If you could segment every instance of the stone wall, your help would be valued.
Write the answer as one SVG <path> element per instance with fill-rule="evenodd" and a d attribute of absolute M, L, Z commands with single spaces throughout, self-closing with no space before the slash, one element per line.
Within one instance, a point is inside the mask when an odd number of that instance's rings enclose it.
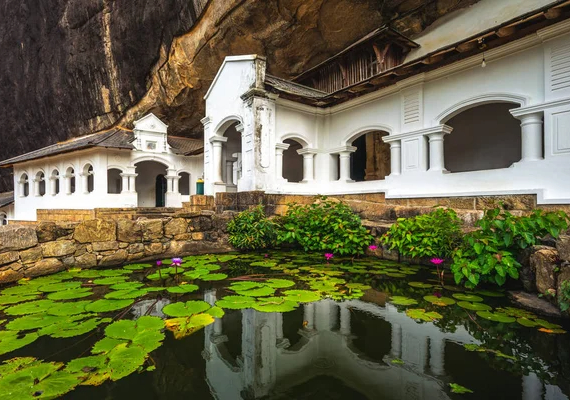
<path fill-rule="evenodd" d="M 34 226 L 20 226 L 14 225 L 0 226 L 0 284 L 13 282 L 25 277 L 29 278 L 52 273 L 74 267 L 80 268 L 107 267 L 161 258 L 213 252 L 219 253 L 233 250 L 227 243 L 226 226 L 234 213 L 228 212 L 218 214 L 204 211 L 192 213 L 180 214 L 175 217 L 155 219 L 140 218 L 136 220 L 124 219 L 95 219 L 78 222 L 41 222 Z"/>
<path fill-rule="evenodd" d="M 64 222 L 76 222 L 94 219 L 95 217 L 95 211 L 91 209 L 37 209 L 37 221 Z"/>

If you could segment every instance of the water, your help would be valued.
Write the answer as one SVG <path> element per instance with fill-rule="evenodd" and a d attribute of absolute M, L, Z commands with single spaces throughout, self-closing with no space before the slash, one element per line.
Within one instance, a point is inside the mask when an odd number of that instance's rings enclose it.
<path fill-rule="evenodd" d="M 79 386 L 63 397 L 67 399 L 273 399 L 278 400 L 301 399 L 494 399 L 549 400 L 568 399 L 570 392 L 570 334 L 550 334 L 514 323 L 498 323 L 478 317 L 475 311 L 467 311 L 455 304 L 445 307 L 432 305 L 423 300 L 423 296 L 432 294 L 450 296 L 455 292 L 436 287 L 426 288 L 411 287 L 407 282 L 418 281 L 436 285 L 429 270 L 419 270 L 417 274 L 394 278 L 383 274 L 351 273 L 343 278 L 372 286 L 360 296 L 345 292 L 345 300 L 323 299 L 302 305 L 290 312 L 260 312 L 253 309 L 227 310 L 222 318 L 190 335 L 177 341 L 169 331 L 161 347 L 151 352 L 149 362 L 156 364 L 156 371 L 132 374 L 115 382 L 108 381 L 99 386 Z M 340 261 L 327 265 L 305 255 L 277 254 L 271 257 L 279 265 L 286 265 L 280 270 L 249 266 L 251 262 L 263 260 L 263 256 L 250 255 L 229 261 L 221 270 L 232 276 L 279 273 L 279 278 L 292 278 L 281 274 L 284 269 L 310 265 L 313 271 L 292 272 L 293 279 L 301 280 L 300 285 L 309 285 L 320 276 L 315 270 L 340 270 Z M 91 348 L 103 335 L 104 324 L 97 331 L 67 339 L 54 339 L 44 335 L 31 344 L 0 357 L 0 361 L 19 356 L 33 356 L 46 361 L 65 361 L 88 355 Z M 148 299 L 136 303 L 124 318 L 135 319 L 145 314 L 163 317 L 162 308 L 171 302 L 202 299 L 211 304 L 232 293 L 227 288 L 232 281 L 200 282 L 200 291 L 181 296 L 149 294 Z M 419 322 L 406 315 L 405 310 L 419 308 L 440 313 L 442 317 L 433 322 Z M 364 260 L 355 268 L 401 270 L 399 266 L 385 263 L 379 269 L 377 260 Z M 406 296 L 419 302 L 412 306 L 395 306 L 390 300 L 393 295 Z M 483 303 L 496 308 L 510 305 L 506 298 L 485 297 Z M 449 383 L 456 383 L 472 390 L 473 394 L 455 394 L 450 391 Z M 476 344 L 479 351 L 467 351 L 465 344 Z M 142 280 L 141 274 L 135 275 L 131 279 Z"/>

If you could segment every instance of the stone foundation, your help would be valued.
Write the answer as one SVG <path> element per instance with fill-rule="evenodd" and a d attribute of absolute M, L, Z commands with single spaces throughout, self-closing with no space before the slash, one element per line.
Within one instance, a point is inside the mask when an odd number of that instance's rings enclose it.
<path fill-rule="evenodd" d="M 201 213 L 185 213 L 172 217 L 152 219 L 140 218 L 136 220 L 126 219 L 93 219 L 80 222 L 39 222 L 34 226 L 0 226 L 0 283 L 9 283 L 24 278 L 29 278 L 53 273 L 75 267 L 80 268 L 109 267 L 161 258 L 213 252 L 219 253 L 233 250 L 227 243 L 226 227 L 229 220 L 233 217 L 233 213 L 227 212 L 220 214 L 205 211 Z"/>

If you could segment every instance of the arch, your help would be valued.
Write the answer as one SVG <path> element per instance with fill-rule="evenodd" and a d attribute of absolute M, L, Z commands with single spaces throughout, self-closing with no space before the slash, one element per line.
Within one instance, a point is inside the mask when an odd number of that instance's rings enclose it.
<path fill-rule="evenodd" d="M 222 178 L 226 185 L 233 188 L 237 183 L 241 176 L 240 162 L 243 145 L 242 144 L 242 132 L 236 126 L 240 123 L 236 120 L 228 120 L 223 127 L 225 127 L 223 131 L 219 131 L 219 135 L 227 137 L 227 141 L 223 143 L 222 162 Z"/>
<path fill-rule="evenodd" d="M 312 147 L 312 143 L 303 135 L 295 133 L 290 133 L 282 136 L 280 141 L 285 143 L 285 140 L 293 140 L 301 144 L 304 148 L 308 147 Z"/>
<path fill-rule="evenodd" d="M 21 190 L 20 196 L 25 197 L 29 196 L 29 177 L 27 172 L 23 172 L 20 176 L 19 182 L 20 186 L 20 192 Z"/>
<path fill-rule="evenodd" d="M 282 159 L 283 165 L 282 172 L 282 177 L 288 181 L 296 183 L 301 182 L 304 178 L 303 174 L 304 162 L 303 155 L 298 153 L 298 150 L 306 147 L 306 143 L 301 143 L 297 138 L 288 138 L 283 140 L 283 143 L 289 144 L 289 147 L 283 151 L 283 155 Z"/>
<path fill-rule="evenodd" d="M 76 183 L 75 170 L 73 166 L 69 166 L 66 170 L 65 177 L 67 184 L 67 189 L 66 194 L 71 194 L 75 193 L 76 187 Z"/>
<path fill-rule="evenodd" d="M 176 174 L 180 177 L 178 182 L 179 188 L 179 192 L 181 195 L 188 196 L 192 193 L 190 189 L 191 187 L 190 183 L 191 175 L 190 173 L 185 171 L 181 171 Z"/>
<path fill-rule="evenodd" d="M 451 106 L 438 115 L 435 120 L 437 124 L 444 124 L 455 116 L 470 108 L 492 103 L 515 103 L 522 107 L 524 107 L 528 102 L 528 98 L 525 96 L 507 93 L 490 93 L 474 96 L 463 100 Z"/>
<path fill-rule="evenodd" d="M 356 181 L 361 181 L 384 180 L 391 172 L 391 160 L 390 145 L 383 141 L 382 137 L 390 135 L 391 130 L 383 125 L 371 125 L 363 127 L 351 133 L 347 138 L 345 145 L 356 147 L 350 158 L 350 179 Z"/>
<path fill-rule="evenodd" d="M 229 126 L 230 127 L 233 124 L 237 122 L 239 124 L 243 124 L 243 119 L 241 116 L 235 115 L 229 115 L 222 119 L 217 125 L 213 132 L 215 136 L 216 135 L 223 136 L 223 134 L 219 134 L 219 132 L 225 132 Z"/>
<path fill-rule="evenodd" d="M 152 157 L 142 157 L 136 160 L 136 175 L 134 188 L 128 187 L 131 191 L 136 190 L 138 201 L 138 207 L 155 207 L 159 204 L 165 204 L 165 200 L 166 186 L 163 184 L 168 173 L 169 167 L 161 158 Z M 157 185 L 159 177 L 164 177 L 160 179 L 160 185 Z"/>
<path fill-rule="evenodd" d="M 107 169 L 107 193 L 112 194 L 119 194 L 123 191 L 122 178 L 121 174 L 124 172 L 121 169 L 112 167 Z"/>
<path fill-rule="evenodd" d="M 35 181 L 35 188 L 36 192 L 35 195 L 41 197 L 45 195 L 46 191 L 45 178 L 45 174 L 43 170 L 39 170 L 36 174 L 34 181 Z"/>
<path fill-rule="evenodd" d="M 384 131 L 389 135 L 393 133 L 393 130 L 389 125 L 376 124 L 360 127 L 353 131 L 343 139 L 341 141 L 340 146 L 350 146 L 352 142 L 367 133 L 374 131 Z"/>
<path fill-rule="evenodd" d="M 88 162 L 83 167 L 82 174 L 84 178 L 83 182 L 87 185 L 82 189 L 84 189 L 84 193 L 89 193 L 93 192 L 94 188 L 94 169 L 92 163 Z"/>
<path fill-rule="evenodd" d="M 159 163 L 163 165 L 167 168 L 171 168 L 169 161 L 165 159 L 158 156 L 152 155 L 145 155 L 147 156 L 142 156 L 130 162 L 130 167 L 135 167 L 137 163 L 138 164 L 145 161 L 153 161 Z"/>
<path fill-rule="evenodd" d="M 4 212 L 0 212 L 0 226 L 9 224 L 8 223 L 8 221 L 7 214 Z"/>
<path fill-rule="evenodd" d="M 60 190 L 60 176 L 59 172 L 57 168 L 54 168 L 51 173 L 50 176 L 50 180 L 52 183 L 52 187 L 51 191 L 52 191 L 51 195 L 55 195 L 59 194 Z"/>

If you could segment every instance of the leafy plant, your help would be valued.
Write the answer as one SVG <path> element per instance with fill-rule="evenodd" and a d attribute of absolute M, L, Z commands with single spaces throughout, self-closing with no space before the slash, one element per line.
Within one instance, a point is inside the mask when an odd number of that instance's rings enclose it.
<path fill-rule="evenodd" d="M 227 230 L 229 235 L 228 240 L 232 246 L 240 250 L 257 250 L 269 248 L 275 246 L 277 237 L 277 231 L 276 224 L 266 216 L 262 204 L 242 212 L 235 216 L 235 218 L 228 223 Z"/>
<path fill-rule="evenodd" d="M 567 280 L 561 283 L 561 290 L 559 304 L 560 310 L 564 312 L 568 310 L 570 307 L 570 280 Z"/>
<path fill-rule="evenodd" d="M 409 218 L 399 218 L 386 234 L 382 236 L 381 241 L 388 246 L 390 250 L 397 249 L 400 254 L 413 257 L 450 257 L 456 246 L 460 243 L 461 235 L 461 221 L 453 209 L 437 208 L 429 213 Z"/>
<path fill-rule="evenodd" d="M 538 243 L 539 239 L 549 234 L 557 238 L 563 230 L 568 229 L 569 218 L 565 212 L 545 212 L 541 210 L 534 210 L 529 216 L 516 216 L 499 208 L 486 211 L 483 218 L 477 222 L 477 230 L 467 233 L 464 237 L 463 244 L 453 253 L 453 262 L 451 267 L 456 283 L 464 281 L 467 287 L 475 287 L 482 281 L 487 281 L 501 286 L 505 283 L 508 277 L 518 280 L 520 264 L 515 260 L 519 252 L 524 249 Z"/>
<path fill-rule="evenodd" d="M 360 217 L 352 211 L 348 205 L 342 202 L 334 201 L 323 196 L 317 198 L 315 202 L 308 205 L 290 204 L 286 214 L 281 219 L 281 228 L 278 233 L 278 243 L 298 244 L 306 251 L 322 251 L 330 254 L 334 253 L 342 255 L 356 255 L 363 254 L 366 247 L 370 245 L 373 239 L 369 232 L 362 224 Z"/>
<path fill-rule="evenodd" d="M 455 383 L 449 383 L 452 393 L 461 394 L 469 393 L 473 393 L 473 391 L 465 387 Z"/>

